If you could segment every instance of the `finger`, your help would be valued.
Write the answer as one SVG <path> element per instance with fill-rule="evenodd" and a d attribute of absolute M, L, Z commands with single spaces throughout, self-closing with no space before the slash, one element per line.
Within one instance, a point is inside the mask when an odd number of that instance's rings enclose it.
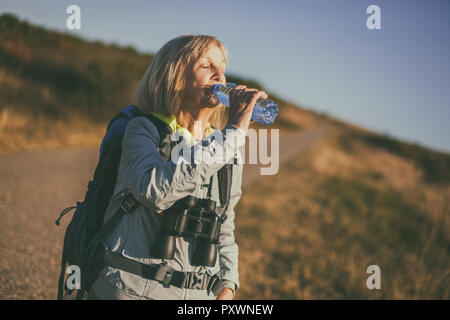
<path fill-rule="evenodd" d="M 246 89 L 245 92 L 245 98 L 247 101 L 251 101 L 252 97 L 260 90 L 256 89 Z"/>
<path fill-rule="evenodd" d="M 262 100 L 263 99 L 267 99 L 268 98 L 268 94 L 264 91 L 260 91 L 261 95 Z"/>
<path fill-rule="evenodd" d="M 246 86 L 244 85 L 239 85 L 235 87 L 234 87 L 232 91 L 230 92 L 230 96 L 233 92 L 233 94 L 239 95 L 245 92 Z"/>
<path fill-rule="evenodd" d="M 250 104 L 256 103 L 260 98 L 262 98 L 268 94 L 264 94 L 266 93 L 262 91 L 258 91 L 257 93 L 253 93 L 253 95 L 250 101 Z"/>
<path fill-rule="evenodd" d="M 237 97 L 242 95 L 244 91 L 242 90 L 244 89 L 238 89 L 234 88 L 234 89 L 230 91 L 230 97 Z"/>
<path fill-rule="evenodd" d="M 258 91 L 258 94 L 260 94 L 260 98 L 266 99 L 267 97 L 268 99 L 268 96 L 266 92 L 265 91 L 254 89 Z"/>
<path fill-rule="evenodd" d="M 245 89 L 245 91 L 244 91 L 247 96 L 251 96 L 258 92 L 258 90 L 256 89 Z"/>
<path fill-rule="evenodd" d="M 262 97 L 263 99 L 267 99 L 268 97 L 268 95 L 265 91 L 261 91 L 263 92 L 263 96 Z"/>
<path fill-rule="evenodd" d="M 245 92 L 246 96 L 249 100 L 250 101 L 256 96 L 258 96 L 258 99 L 264 95 L 264 92 L 257 89 L 252 89 L 250 90 Z"/>
<path fill-rule="evenodd" d="M 244 85 L 239 85 L 235 87 L 234 86 L 233 90 L 245 90 L 243 89 L 248 88 Z"/>

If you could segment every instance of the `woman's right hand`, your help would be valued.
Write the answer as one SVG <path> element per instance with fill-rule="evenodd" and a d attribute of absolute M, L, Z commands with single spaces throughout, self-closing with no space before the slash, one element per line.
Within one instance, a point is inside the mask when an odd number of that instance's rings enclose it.
<path fill-rule="evenodd" d="M 239 85 L 232 89 L 229 97 L 230 101 L 229 114 L 229 118 L 228 123 L 232 124 L 241 129 L 246 130 L 248 129 L 251 119 L 253 109 L 256 103 L 260 98 L 265 99 L 269 97 L 264 91 L 256 89 L 248 88 L 244 85 Z"/>

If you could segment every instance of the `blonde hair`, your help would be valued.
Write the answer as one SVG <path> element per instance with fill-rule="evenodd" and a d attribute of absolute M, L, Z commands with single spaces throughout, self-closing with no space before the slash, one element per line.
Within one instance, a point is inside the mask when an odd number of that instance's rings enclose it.
<path fill-rule="evenodd" d="M 157 52 L 141 80 L 136 90 L 135 95 L 136 105 L 146 112 L 156 112 L 168 116 L 176 115 L 181 107 L 185 85 L 185 74 L 186 66 L 192 62 L 205 55 L 211 47 L 216 46 L 222 49 L 226 62 L 228 58 L 227 51 L 221 42 L 215 37 L 206 35 L 184 35 L 175 38 L 169 41 L 161 48 Z M 228 116 L 228 108 L 220 104 L 211 115 L 209 120 L 210 124 L 219 129 L 223 129 L 226 123 Z"/>

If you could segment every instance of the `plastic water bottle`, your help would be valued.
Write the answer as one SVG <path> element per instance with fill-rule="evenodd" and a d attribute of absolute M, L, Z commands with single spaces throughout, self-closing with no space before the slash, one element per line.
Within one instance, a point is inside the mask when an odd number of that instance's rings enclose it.
<path fill-rule="evenodd" d="M 269 99 L 259 99 L 255 105 L 253 111 L 252 116 L 252 120 L 256 121 L 262 124 L 272 124 L 276 118 L 279 112 L 278 107 L 276 103 Z M 228 107 L 230 106 L 229 95 L 231 90 L 238 85 L 232 83 L 228 83 L 224 85 L 218 84 L 213 85 L 212 88 L 213 93 L 218 97 L 219 102 Z"/>

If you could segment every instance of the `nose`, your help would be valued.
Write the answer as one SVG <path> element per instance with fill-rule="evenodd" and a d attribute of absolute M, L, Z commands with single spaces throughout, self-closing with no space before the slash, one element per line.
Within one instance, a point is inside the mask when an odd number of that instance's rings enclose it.
<path fill-rule="evenodd" d="M 225 74 L 221 70 L 215 69 L 215 71 L 213 75 L 213 80 L 222 84 L 225 84 Z"/>

